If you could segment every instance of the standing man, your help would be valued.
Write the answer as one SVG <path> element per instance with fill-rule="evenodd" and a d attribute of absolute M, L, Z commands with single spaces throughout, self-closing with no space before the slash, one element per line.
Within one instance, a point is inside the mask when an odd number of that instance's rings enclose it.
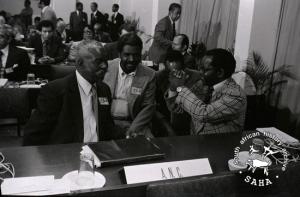
<path fill-rule="evenodd" d="M 86 26 L 88 22 L 87 15 L 84 11 L 83 13 L 83 5 L 81 2 L 77 2 L 76 5 L 76 11 L 72 12 L 70 15 L 70 21 L 69 23 L 73 41 L 79 41 L 83 39 L 83 30 L 85 26 Z"/>
<path fill-rule="evenodd" d="M 40 0 L 39 4 L 39 8 L 43 9 L 42 10 L 41 15 L 41 21 L 46 20 L 48 20 L 52 22 L 55 28 L 57 20 L 57 18 L 55 12 L 50 6 L 50 0 Z"/>
<path fill-rule="evenodd" d="M 153 43 L 149 50 L 149 58 L 156 64 L 163 63 L 165 59 L 165 56 L 167 51 L 172 45 L 173 38 L 174 38 L 176 34 L 176 31 L 175 22 L 180 18 L 181 14 L 181 5 L 176 3 L 172 3 L 169 7 L 169 15 L 163 18 L 156 24 Z"/>
<path fill-rule="evenodd" d="M 25 8 L 23 9 L 22 10 L 20 14 L 21 18 L 22 21 L 25 26 L 27 32 L 29 26 L 33 25 L 32 24 L 32 20 L 33 10 L 30 5 L 31 5 L 31 1 L 29 0 L 25 0 L 24 5 Z"/>
<path fill-rule="evenodd" d="M 134 33 L 128 33 L 120 37 L 118 43 L 118 47 L 120 58 L 109 62 L 108 71 L 104 78 L 104 82 L 109 85 L 111 91 L 113 96 L 112 107 L 111 112 L 116 124 L 122 129 L 127 138 L 142 135 L 148 137 L 153 137 L 151 130 L 152 117 L 155 111 L 155 98 L 156 84 L 155 71 L 141 64 L 141 53 L 143 44 L 140 38 Z"/>
<path fill-rule="evenodd" d="M 103 46 L 99 42 L 93 41 L 81 42 L 78 48 L 75 72 L 63 78 L 50 82 L 42 88 L 38 101 L 38 107 L 32 115 L 24 130 L 24 145 L 44 145 L 49 144 L 80 143 L 85 143 L 122 138 L 125 136 L 119 136 L 115 128 L 110 114 L 111 98 L 111 94 L 108 86 L 102 82 L 102 80 L 107 69 L 107 62 L 105 58 Z"/>
<path fill-rule="evenodd" d="M 98 9 L 98 4 L 96 2 L 92 2 L 91 5 L 91 11 L 92 11 L 91 15 L 90 26 L 93 28 L 96 23 L 98 23 L 103 24 L 104 20 L 104 16 Z"/>
<path fill-rule="evenodd" d="M 119 36 L 119 30 L 121 26 L 124 22 L 124 18 L 123 15 L 118 12 L 119 10 L 119 5 L 117 4 L 113 4 L 112 9 L 113 15 L 112 13 L 111 20 L 111 36 L 113 41 L 114 41 L 118 40 Z"/>

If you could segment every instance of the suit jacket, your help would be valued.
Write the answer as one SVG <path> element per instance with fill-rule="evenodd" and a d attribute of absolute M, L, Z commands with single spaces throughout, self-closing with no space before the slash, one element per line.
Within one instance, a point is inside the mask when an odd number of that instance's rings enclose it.
<path fill-rule="evenodd" d="M 54 35 L 50 41 L 47 55 L 50 57 L 55 59 L 55 63 L 57 63 L 62 62 L 65 58 L 66 57 L 65 48 L 62 42 L 61 38 L 60 38 L 56 35 Z M 28 47 L 36 49 L 35 50 L 36 59 L 35 62 L 37 62 L 39 58 L 43 57 L 43 46 L 41 36 L 37 34 L 29 38 L 28 45 Z"/>
<path fill-rule="evenodd" d="M 124 22 L 124 16 L 122 14 L 118 13 L 116 17 L 114 18 L 115 24 L 113 21 L 113 14 L 111 17 L 111 22 L 112 20 L 110 27 L 111 25 L 110 30 L 111 36 L 113 40 L 114 41 L 118 40 L 119 36 L 119 30 L 121 26 Z"/>
<path fill-rule="evenodd" d="M 98 10 L 97 9 L 96 15 L 95 17 L 93 13 L 91 13 L 91 17 L 90 24 L 92 28 L 94 27 L 95 23 L 98 23 L 103 24 L 104 22 L 104 15 Z"/>
<path fill-rule="evenodd" d="M 116 41 L 114 42 L 108 43 L 104 46 L 105 52 L 106 50 L 108 60 L 113 60 L 119 57 L 118 44 L 118 42 Z"/>
<path fill-rule="evenodd" d="M 9 45 L 7 61 L 6 60 L 5 71 L 5 78 L 8 78 L 9 81 L 20 81 L 25 80 L 29 71 L 30 67 L 30 60 L 28 55 L 27 52 L 12 45 Z"/>
<path fill-rule="evenodd" d="M 130 125 L 129 131 L 135 132 L 142 133 L 150 132 L 150 128 L 153 115 L 155 111 L 155 98 L 156 82 L 155 71 L 150 68 L 144 66 L 139 64 L 136 71 L 136 74 L 132 82 L 132 86 L 128 100 L 129 112 L 132 122 L 131 127 Z M 114 94 L 118 78 L 118 73 L 119 69 L 120 59 L 116 59 L 108 62 L 108 70 L 105 76 L 103 81 L 108 84 L 113 95 Z M 139 93 L 133 93 L 133 88 L 141 89 Z"/>
<path fill-rule="evenodd" d="M 237 83 L 231 78 L 230 78 L 225 81 L 223 86 L 218 90 L 214 90 L 212 97 L 209 103 L 205 103 L 200 99 L 188 88 L 184 88 L 178 95 L 175 102 L 180 105 L 183 109 L 191 115 L 192 119 L 193 127 L 191 133 L 193 135 L 207 134 L 220 133 L 239 132 L 243 131 L 246 109 L 247 102 L 245 93 Z"/>
<path fill-rule="evenodd" d="M 24 145 L 34 145 L 57 144 L 68 143 L 83 142 L 84 133 L 83 124 L 83 116 L 81 100 L 78 84 L 75 72 L 65 77 L 51 82 L 44 86 L 41 91 L 38 100 L 37 108 L 32 115 L 29 121 L 25 127 L 24 141 Z M 99 140 L 106 140 L 124 138 L 124 136 L 120 135 L 114 127 L 112 118 L 110 114 L 111 94 L 108 86 L 102 82 L 97 82 L 97 96 L 100 97 L 107 98 L 109 105 L 101 105 L 98 100 L 98 103 Z"/>
<path fill-rule="evenodd" d="M 45 11 L 41 13 L 41 21 L 43 20 L 47 20 L 51 21 L 54 25 L 55 26 L 56 26 L 57 18 L 55 12 L 52 8 L 48 6 L 45 10 Z"/>
<path fill-rule="evenodd" d="M 100 33 L 102 34 L 95 34 L 94 39 L 97 41 L 105 43 L 109 43 L 112 42 L 111 36 L 107 33 L 105 32 Z"/>
<path fill-rule="evenodd" d="M 157 63 L 164 62 L 166 53 L 169 47 L 171 47 L 174 34 L 171 20 L 170 20 L 169 16 L 162 18 L 155 26 L 154 38 L 153 42 L 149 50 L 149 57 L 152 61 Z"/>
<path fill-rule="evenodd" d="M 197 69 L 196 66 L 196 62 L 195 58 L 191 55 L 187 53 L 185 53 L 184 56 L 184 65 L 188 68 L 197 70 L 195 69 Z"/>
<path fill-rule="evenodd" d="M 83 32 L 84 28 L 87 24 L 88 23 L 87 14 L 85 12 L 81 12 L 78 16 L 77 11 L 75 11 L 70 14 L 70 29 L 72 34 L 72 38 L 75 42 L 76 41 L 82 40 L 83 36 Z"/>

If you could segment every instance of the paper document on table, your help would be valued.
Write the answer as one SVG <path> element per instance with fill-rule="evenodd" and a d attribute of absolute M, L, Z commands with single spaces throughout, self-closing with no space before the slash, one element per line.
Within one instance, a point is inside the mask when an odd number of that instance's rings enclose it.
<path fill-rule="evenodd" d="M 8 79 L 2 78 L 0 80 L 0 87 L 6 86 L 5 85 L 8 81 Z"/>
<path fill-rule="evenodd" d="M 299 143 L 299 140 L 285 133 L 274 127 L 268 127 L 266 128 L 257 128 L 256 130 L 262 133 L 264 132 L 268 133 L 272 133 L 270 134 L 274 135 L 279 138 L 280 141 L 281 139 L 281 142 L 289 144 L 298 143 Z"/>
<path fill-rule="evenodd" d="M 1 191 L 2 195 L 9 195 L 13 194 L 14 195 L 18 194 L 31 192 L 44 191 L 49 190 L 49 188 L 53 185 L 54 181 L 54 176 L 52 175 L 50 176 L 42 176 L 30 177 L 10 178 L 4 179 L 4 180 L 1 186 Z"/>

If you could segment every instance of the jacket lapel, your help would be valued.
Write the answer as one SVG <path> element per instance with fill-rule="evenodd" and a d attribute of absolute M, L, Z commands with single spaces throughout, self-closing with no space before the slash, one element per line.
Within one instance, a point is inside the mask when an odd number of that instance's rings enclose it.
<path fill-rule="evenodd" d="M 70 85 L 68 91 L 70 92 L 68 92 L 70 99 L 69 98 L 72 113 L 70 115 L 72 119 L 74 124 L 74 129 L 75 127 L 76 131 L 70 131 L 72 132 L 76 132 L 78 137 L 78 141 L 83 141 L 84 132 L 83 121 L 83 116 L 81 100 L 77 81 L 76 74 L 74 73 L 70 81 Z"/>
<path fill-rule="evenodd" d="M 6 68 L 10 67 L 14 64 L 14 60 L 16 60 L 15 54 L 14 51 L 13 51 L 11 46 L 9 46 L 7 59 L 6 62 L 6 66 L 5 64 Z"/>
<path fill-rule="evenodd" d="M 116 89 L 116 83 L 118 79 L 119 63 L 120 62 L 119 59 L 117 60 L 111 60 L 113 61 L 109 62 L 108 71 L 105 76 L 103 81 L 110 87 L 111 93 L 114 97 L 115 87 Z"/>

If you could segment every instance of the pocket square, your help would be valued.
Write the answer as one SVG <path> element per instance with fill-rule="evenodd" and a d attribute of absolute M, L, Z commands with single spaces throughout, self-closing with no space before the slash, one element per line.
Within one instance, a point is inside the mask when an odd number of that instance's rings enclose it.
<path fill-rule="evenodd" d="M 17 68 L 19 65 L 18 64 L 14 64 L 12 68 Z"/>

